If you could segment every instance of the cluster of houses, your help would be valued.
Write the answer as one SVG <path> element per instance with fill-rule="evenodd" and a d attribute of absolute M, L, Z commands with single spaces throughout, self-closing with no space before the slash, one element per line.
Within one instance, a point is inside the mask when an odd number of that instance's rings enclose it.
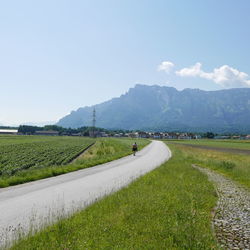
<path fill-rule="evenodd" d="M 111 133 L 109 134 L 105 132 L 95 131 L 90 131 L 88 136 L 95 137 L 123 137 L 138 138 L 142 138 L 163 139 L 202 139 L 201 135 L 192 133 L 188 133 L 166 132 L 146 132 L 140 131 L 142 132 L 121 133 Z M 215 136 L 214 139 L 243 139 L 250 140 L 250 135 L 242 136 L 238 135 L 236 136 Z M 59 131 L 49 130 L 47 131 L 37 131 L 33 134 L 38 135 L 55 136 L 59 136 Z M 15 135 L 20 134 L 18 130 L 8 129 L 0 129 L 0 134 L 11 134 Z M 83 134 L 81 133 L 74 133 L 76 134 L 71 134 L 71 136 L 83 136 Z M 62 133 L 61 135 L 68 135 Z"/>
<path fill-rule="evenodd" d="M 107 134 L 109 133 L 103 132 L 95 131 L 93 135 L 93 132 L 90 132 L 90 136 L 101 137 L 122 137 L 139 138 L 143 138 L 162 139 L 200 139 L 201 137 L 202 136 L 191 133 L 177 133 L 171 132 L 173 133 L 151 132 L 142 132 L 144 131 L 139 132 L 121 133 L 113 133 Z"/>
<path fill-rule="evenodd" d="M 139 138 L 143 138 L 162 139 L 200 139 L 201 137 L 201 136 L 196 134 L 190 133 L 178 133 L 172 132 L 168 133 L 164 132 L 133 132 L 131 133 L 125 133 L 115 134 L 114 137 L 124 137 Z"/>
<path fill-rule="evenodd" d="M 123 137 L 138 138 L 142 138 L 161 139 L 188 139 L 186 140 L 193 139 L 201 139 L 202 137 L 200 134 L 190 133 L 167 132 L 145 132 L 141 131 L 141 132 L 122 133 L 108 134 L 105 132 L 100 132 L 96 131 L 94 134 L 90 133 L 90 136 L 101 137 L 111 137 L 109 136 L 116 137 Z M 224 136 L 220 135 L 222 136 L 215 136 L 214 139 L 235 139 L 250 140 L 250 135 L 246 135 L 242 136 L 241 135 L 233 136 Z"/>

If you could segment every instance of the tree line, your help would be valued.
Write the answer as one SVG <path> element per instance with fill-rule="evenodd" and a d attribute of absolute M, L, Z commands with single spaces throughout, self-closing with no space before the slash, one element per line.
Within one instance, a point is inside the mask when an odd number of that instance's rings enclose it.
<path fill-rule="evenodd" d="M 132 131 L 124 130 L 119 130 L 121 129 L 115 130 L 109 130 L 102 128 L 94 127 L 96 128 L 94 128 L 90 126 L 85 126 L 78 128 L 65 128 L 60 126 L 54 125 L 48 125 L 41 127 L 37 126 L 21 125 L 20 125 L 18 129 L 18 133 L 34 135 L 36 131 L 56 131 L 60 134 L 58 135 L 70 135 L 79 134 L 83 136 L 89 136 L 90 134 L 93 130 L 96 132 L 104 132 L 109 135 L 111 135 L 117 133 L 127 133 Z"/>

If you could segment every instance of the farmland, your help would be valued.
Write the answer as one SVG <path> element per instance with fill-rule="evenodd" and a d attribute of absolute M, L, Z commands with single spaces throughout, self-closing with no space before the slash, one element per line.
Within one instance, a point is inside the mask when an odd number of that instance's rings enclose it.
<path fill-rule="evenodd" d="M 68 163 L 72 160 L 86 148 L 94 142 L 94 140 L 89 138 L 72 138 L 68 137 L 56 138 L 29 137 L 27 138 L 23 137 L 3 138 L 0 137 L 0 175 L 13 175 L 18 172 L 26 169 L 35 168 L 40 168 L 49 166 L 54 165 L 64 165 Z M 24 142 L 21 140 L 24 139 Z"/>
<path fill-rule="evenodd" d="M 89 167 L 123 157 L 131 153 L 131 149 L 132 139 L 123 139 L 109 138 L 105 139 L 101 138 L 69 137 L 57 137 L 35 136 L 0 136 L 0 187 L 5 187 L 54 176 Z M 95 144 L 86 152 L 86 156 L 82 156 L 72 162 L 70 162 L 74 159 L 89 146 L 95 142 Z M 138 141 L 141 148 L 148 144 L 149 140 L 138 140 Z"/>

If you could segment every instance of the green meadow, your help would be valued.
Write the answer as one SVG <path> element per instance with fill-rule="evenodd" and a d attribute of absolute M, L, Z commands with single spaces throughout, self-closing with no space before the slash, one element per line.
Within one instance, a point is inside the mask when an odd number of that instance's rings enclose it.
<path fill-rule="evenodd" d="M 230 152 L 220 152 L 215 149 L 193 148 L 182 145 L 174 144 L 167 144 L 173 149 L 177 149 L 182 151 L 184 159 L 198 165 L 202 167 L 206 167 L 218 172 L 247 187 L 250 188 L 250 155 L 241 154 L 229 151 Z M 236 144 L 238 149 L 248 149 L 250 143 L 246 141 L 239 141 L 235 142 L 227 141 L 213 142 L 208 142 L 204 142 L 210 145 L 216 146 L 220 145 L 221 148 L 225 144 L 225 148 L 229 149 L 234 148 Z M 189 141 L 186 143 L 197 145 L 204 145 L 203 141 Z"/>
<path fill-rule="evenodd" d="M 237 149 L 250 150 L 250 140 L 222 140 L 206 139 L 203 139 L 199 140 L 173 140 L 173 142 L 183 144 L 200 145 L 214 147 L 228 148 Z"/>

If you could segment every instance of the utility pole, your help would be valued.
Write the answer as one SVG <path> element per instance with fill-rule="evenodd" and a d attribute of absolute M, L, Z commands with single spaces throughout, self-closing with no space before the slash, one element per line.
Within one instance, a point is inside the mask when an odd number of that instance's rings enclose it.
<path fill-rule="evenodd" d="M 92 125 L 92 129 L 93 137 L 95 137 L 95 130 L 96 116 L 96 111 L 94 107 L 93 112 Z"/>

